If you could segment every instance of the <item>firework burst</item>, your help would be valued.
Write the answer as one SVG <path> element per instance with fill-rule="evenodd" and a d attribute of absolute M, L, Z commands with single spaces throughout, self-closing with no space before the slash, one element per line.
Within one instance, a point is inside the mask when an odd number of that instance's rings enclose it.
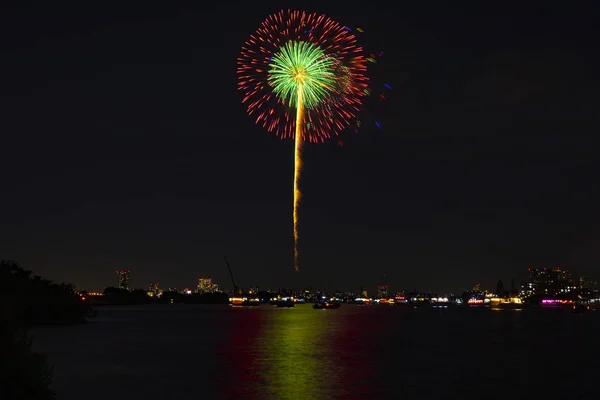
<path fill-rule="evenodd" d="M 368 79 L 366 75 L 367 61 L 353 33 L 327 16 L 299 11 L 281 11 L 268 17 L 244 45 L 238 60 L 238 87 L 244 94 L 243 103 L 247 105 L 247 111 L 261 126 L 283 138 L 293 138 L 295 145 L 294 199 L 293 218 L 295 269 L 299 270 L 298 255 L 298 212 L 300 197 L 299 183 L 302 166 L 301 154 L 303 142 L 321 142 L 340 133 L 353 122 L 361 106 L 363 98 L 367 94 Z"/>

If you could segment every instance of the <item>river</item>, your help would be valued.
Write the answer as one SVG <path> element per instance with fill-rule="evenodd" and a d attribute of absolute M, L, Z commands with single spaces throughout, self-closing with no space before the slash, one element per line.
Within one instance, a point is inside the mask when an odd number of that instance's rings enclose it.
<path fill-rule="evenodd" d="M 345 305 L 336 310 L 313 310 L 309 304 L 285 310 L 266 305 L 254 308 L 232 308 L 224 306 L 154 305 L 123 307 L 100 307 L 98 316 L 85 325 L 39 327 L 35 329 L 34 348 L 47 354 L 55 367 L 52 387 L 60 400 L 153 399 L 459 399 L 522 399 L 543 398 L 596 399 L 598 391 L 596 361 L 600 353 L 597 338 L 600 331 L 600 312 L 574 314 L 568 311 L 534 309 L 518 310 L 407 308 L 396 306 L 378 306 L 364 307 Z"/>

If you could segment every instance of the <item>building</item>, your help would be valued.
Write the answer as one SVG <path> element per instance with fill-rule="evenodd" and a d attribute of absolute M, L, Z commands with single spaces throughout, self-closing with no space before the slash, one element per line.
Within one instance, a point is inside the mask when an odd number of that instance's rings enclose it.
<path fill-rule="evenodd" d="M 521 284 L 520 293 L 521 297 L 528 297 L 534 295 L 533 283 L 531 282 L 525 282 Z"/>
<path fill-rule="evenodd" d="M 555 268 L 531 268 L 528 270 L 529 274 L 529 281 L 522 284 L 521 287 L 521 295 L 526 297 L 533 295 L 543 295 L 552 296 L 563 293 L 568 293 L 572 290 L 576 289 L 572 281 L 572 273 L 568 270 L 557 267 Z"/>
<path fill-rule="evenodd" d="M 116 271 L 118 279 L 118 286 L 116 286 L 120 289 L 127 290 L 131 290 L 131 283 L 130 270 L 121 269 Z"/>
<path fill-rule="evenodd" d="M 312 289 L 313 288 L 306 288 L 302 290 L 301 295 L 304 299 L 309 300 L 313 300 L 315 299 L 317 295 L 316 294 Z"/>
<path fill-rule="evenodd" d="M 151 297 L 158 297 L 162 294 L 162 290 L 159 287 L 159 283 L 157 282 L 155 283 L 151 283 L 148 288 L 147 294 Z"/>
<path fill-rule="evenodd" d="M 212 286 L 212 280 L 211 278 L 207 278 L 199 277 L 198 279 L 197 292 L 200 293 L 208 293 L 210 290 Z"/>
<path fill-rule="evenodd" d="M 378 298 L 388 298 L 388 286 L 383 284 L 377 286 L 377 293 Z"/>
<path fill-rule="evenodd" d="M 212 278 L 207 278 L 199 277 L 198 280 L 197 293 L 201 294 L 210 293 L 215 293 L 219 291 L 218 285 L 216 283 L 212 282 Z"/>
<path fill-rule="evenodd" d="M 580 289 L 593 290 L 599 290 L 600 288 L 600 281 L 598 280 L 589 279 L 587 276 L 584 276 L 580 277 L 580 284 L 579 282 Z"/>

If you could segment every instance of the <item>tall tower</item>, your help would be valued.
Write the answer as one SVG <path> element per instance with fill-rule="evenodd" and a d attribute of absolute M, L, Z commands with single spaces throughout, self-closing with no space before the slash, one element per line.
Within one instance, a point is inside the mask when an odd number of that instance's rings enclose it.
<path fill-rule="evenodd" d="M 121 269 L 116 271 L 117 272 L 118 280 L 118 287 L 119 289 L 130 290 L 131 288 L 130 270 Z"/>
<path fill-rule="evenodd" d="M 380 298 L 388 298 L 388 292 L 387 277 L 387 273 L 384 273 L 382 281 L 382 283 L 377 286 L 377 296 Z"/>

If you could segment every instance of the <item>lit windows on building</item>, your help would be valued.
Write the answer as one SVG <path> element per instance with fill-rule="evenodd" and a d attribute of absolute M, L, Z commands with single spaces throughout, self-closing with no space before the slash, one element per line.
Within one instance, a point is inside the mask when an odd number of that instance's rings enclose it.
<path fill-rule="evenodd" d="M 527 297 L 533 295 L 535 292 L 535 286 L 533 282 L 526 282 L 522 284 L 521 285 L 521 289 L 520 293 L 522 297 Z"/>
<path fill-rule="evenodd" d="M 127 290 L 131 290 L 131 283 L 130 270 L 120 269 L 122 270 L 117 270 L 118 282 L 118 288 L 120 289 Z"/>
<path fill-rule="evenodd" d="M 159 283 L 157 282 L 155 283 L 151 283 L 148 288 L 147 294 L 151 297 L 158 297 L 162 294 L 162 290 L 159 287 Z"/>
<path fill-rule="evenodd" d="M 219 288 L 217 284 L 213 282 L 211 278 L 207 278 L 199 277 L 198 280 L 197 293 L 201 294 L 210 293 L 217 293 L 219 292 Z"/>
<path fill-rule="evenodd" d="M 533 295 L 553 295 L 563 293 L 568 293 L 575 288 L 572 281 L 572 275 L 570 271 L 559 267 L 554 268 L 529 268 L 529 281 L 521 285 L 521 295 L 526 297 Z"/>

